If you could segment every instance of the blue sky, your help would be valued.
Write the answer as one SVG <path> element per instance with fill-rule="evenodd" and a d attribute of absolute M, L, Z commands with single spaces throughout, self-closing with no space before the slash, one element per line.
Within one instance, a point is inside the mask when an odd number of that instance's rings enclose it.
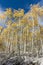
<path fill-rule="evenodd" d="M 43 0 L 39 0 L 41 1 L 39 2 L 42 7 L 43 5 Z"/>
<path fill-rule="evenodd" d="M 2 7 L 4 9 L 9 8 L 16 9 L 21 8 L 25 10 L 25 14 L 30 8 L 30 6 L 29 8 L 30 4 L 37 4 L 39 1 L 41 5 L 41 3 L 43 3 L 42 1 L 43 1 L 43 0 L 4 0 L 0 0 L 0 7 Z"/>
<path fill-rule="evenodd" d="M 43 5 L 43 0 L 0 0 L 0 12 L 3 13 L 1 12 L 7 8 L 18 9 L 20 8 L 25 10 L 25 13 L 29 11 L 31 3 L 32 4 L 34 4 L 32 5 L 39 3 L 42 7 Z M 5 20 L 0 20 L 0 25 L 4 27 L 5 27 Z M 42 21 L 43 21 L 43 20 L 39 20 Z M 2 9 L 2 10 L 1 11 L 1 9 Z"/>

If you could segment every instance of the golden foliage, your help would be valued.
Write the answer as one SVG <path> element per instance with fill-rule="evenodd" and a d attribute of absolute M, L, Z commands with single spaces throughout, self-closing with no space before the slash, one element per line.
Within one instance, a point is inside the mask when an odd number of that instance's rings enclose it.
<path fill-rule="evenodd" d="M 23 43 L 26 43 L 24 41 L 28 41 L 28 44 L 30 40 L 31 43 L 32 43 L 32 38 L 35 38 L 35 40 L 42 38 L 43 41 L 43 27 L 39 27 L 40 28 L 40 31 L 36 31 L 37 29 L 35 29 L 36 26 L 38 29 L 39 23 L 38 23 L 38 20 L 37 17 L 39 14 L 41 16 L 43 15 L 43 9 L 41 7 L 39 7 L 39 5 L 35 5 L 31 7 L 30 11 L 27 14 L 24 14 L 24 10 L 22 9 L 21 10 L 19 9 L 19 10 L 14 10 L 14 13 L 11 8 L 6 9 L 5 13 L 4 13 L 5 15 L 2 16 L 0 15 L 0 18 L 4 19 L 5 17 L 8 17 L 7 22 L 6 22 L 6 28 L 4 28 L 0 26 L 0 30 L 2 30 L 2 32 L 0 33 L 0 44 L 2 44 L 3 43 L 3 40 L 4 40 L 4 42 L 8 42 L 6 44 L 8 43 L 9 44 L 10 43 L 11 45 L 13 44 L 16 45 L 16 43 L 22 43 L 23 42 Z M 20 39 L 23 39 L 22 42 L 20 42 Z M 17 20 L 14 19 L 17 18 Z M 35 37 L 35 36 L 37 36 Z M 2 29 L 3 29 L 3 30 Z M 4 39 L 3 38 L 4 38 Z M 33 42 L 34 42 L 34 41 Z"/>

